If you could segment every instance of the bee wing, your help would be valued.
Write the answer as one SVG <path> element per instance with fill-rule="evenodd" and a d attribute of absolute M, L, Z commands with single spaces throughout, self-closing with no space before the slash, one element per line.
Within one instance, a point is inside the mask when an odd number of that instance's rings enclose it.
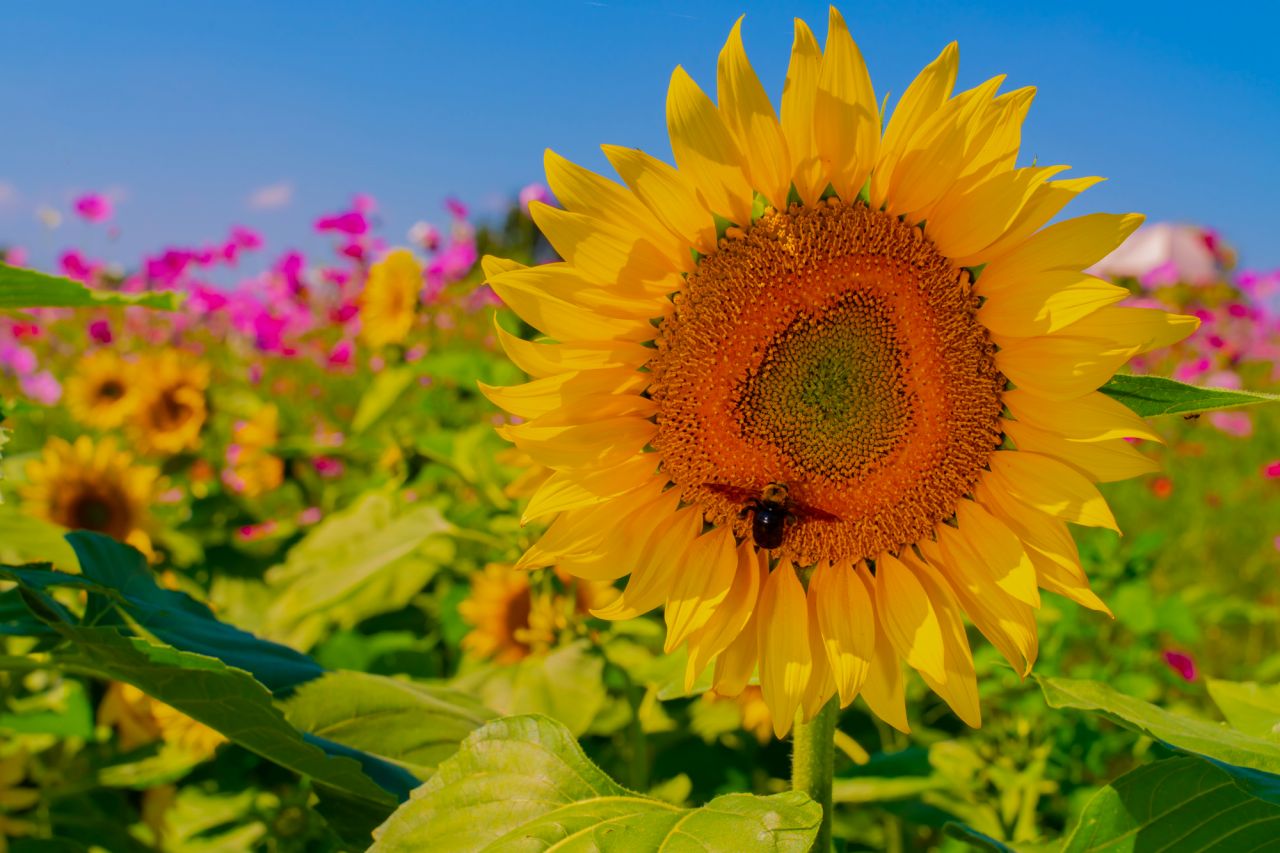
<path fill-rule="evenodd" d="M 760 497 L 758 491 L 721 483 L 713 483 L 709 482 L 702 484 L 705 488 L 722 495 L 736 503 L 745 504 Z"/>
<path fill-rule="evenodd" d="M 844 521 L 840 517 L 819 508 L 793 501 L 790 503 L 794 512 L 799 516 L 824 521 Z"/>

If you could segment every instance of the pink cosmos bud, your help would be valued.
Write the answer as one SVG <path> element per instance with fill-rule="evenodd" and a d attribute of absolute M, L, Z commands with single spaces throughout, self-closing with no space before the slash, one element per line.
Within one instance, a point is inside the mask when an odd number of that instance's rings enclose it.
<path fill-rule="evenodd" d="M 344 339 L 337 342 L 331 350 L 328 356 L 328 364 L 332 367 L 343 367 L 348 366 L 352 363 L 354 351 L 354 344 L 352 340 L 348 339 Z"/>
<path fill-rule="evenodd" d="M 349 236 L 359 236 L 368 232 L 368 222 L 364 214 L 359 211 L 350 211 L 342 213 L 319 218 L 314 224 L 314 228 L 320 232 L 335 232 L 345 234 Z"/>
<path fill-rule="evenodd" d="M 46 406 L 52 406 L 59 401 L 62 391 L 61 385 L 49 371 L 40 371 L 40 372 L 20 377 L 20 386 L 23 394 L 33 401 Z"/>
<path fill-rule="evenodd" d="M 106 196 L 96 193 L 88 193 L 77 198 L 73 204 L 75 212 L 84 219 L 91 222 L 100 222 L 111 218 L 113 211 L 112 203 Z"/>
<path fill-rule="evenodd" d="M 1165 651 L 1163 656 L 1167 664 L 1186 681 L 1194 681 L 1197 677 L 1197 668 L 1193 658 L 1189 654 L 1175 651 Z"/>
<path fill-rule="evenodd" d="M 339 459 L 332 457 L 322 457 L 316 457 L 313 461 L 313 465 L 318 475 L 324 478 L 333 478 L 341 476 L 345 469 L 344 463 Z"/>
<path fill-rule="evenodd" d="M 422 247 L 429 252 L 434 252 L 439 248 L 441 237 L 439 230 L 429 223 L 420 220 L 409 229 L 408 238 L 413 243 Z"/>
<path fill-rule="evenodd" d="M 88 329 L 90 337 L 96 342 L 102 344 L 112 343 L 113 337 L 109 321 L 100 319 L 90 323 Z"/>
<path fill-rule="evenodd" d="M 323 513 L 320 507 L 313 506 L 305 509 L 298 513 L 297 518 L 297 523 L 302 526 L 312 525 L 319 522 L 323 517 Z"/>
<path fill-rule="evenodd" d="M 1208 415 L 1208 419 L 1213 426 L 1226 434 L 1242 438 L 1252 435 L 1253 431 L 1253 423 L 1249 415 L 1241 412 L 1215 412 Z"/>
<path fill-rule="evenodd" d="M 530 203 L 536 201 L 547 204 L 555 204 L 555 201 L 547 187 L 540 183 L 535 182 L 527 185 L 519 191 L 518 199 L 522 211 L 528 214 Z"/>
<path fill-rule="evenodd" d="M 27 251 L 23 247 L 14 246 L 6 249 L 3 253 L 3 263 L 11 266 L 20 267 L 26 265 L 28 257 Z"/>
<path fill-rule="evenodd" d="M 1269 479 L 1280 479 L 1280 460 L 1276 460 L 1268 464 L 1263 467 L 1263 476 Z"/>
<path fill-rule="evenodd" d="M 362 213 L 369 213 L 374 212 L 377 208 L 377 203 L 375 199 L 372 195 L 365 193 L 359 193 L 354 196 L 352 205 L 355 210 Z"/>
<path fill-rule="evenodd" d="M 455 219 L 467 219 L 469 212 L 467 206 L 460 200 L 454 197 L 448 197 L 445 202 L 445 207 Z"/>

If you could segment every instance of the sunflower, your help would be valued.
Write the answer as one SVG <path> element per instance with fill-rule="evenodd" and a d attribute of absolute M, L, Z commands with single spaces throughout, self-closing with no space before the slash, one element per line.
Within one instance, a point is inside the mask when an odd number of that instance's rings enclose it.
<path fill-rule="evenodd" d="M 1149 472 L 1156 466 L 1123 439 L 1157 437 L 1141 419 L 1097 390 L 1128 358 L 1186 337 L 1198 321 L 1155 310 L 1115 306 L 1128 292 L 1082 272 L 1135 230 L 1140 216 L 1097 214 L 1045 225 L 1097 178 L 1055 179 L 1064 166 L 1015 166 L 1031 88 L 998 94 L 1001 77 L 953 95 L 959 53 L 952 43 L 910 84 L 885 126 L 864 62 L 839 13 L 832 9 L 825 49 L 798 20 L 779 118 L 747 60 L 737 22 L 719 58 L 717 105 L 678 67 L 669 85 L 667 117 L 676 168 L 635 149 L 604 147 L 624 186 L 547 153 L 548 182 L 564 209 L 533 203 L 532 217 L 565 262 L 533 267 L 487 257 L 487 281 L 512 310 L 551 340 L 528 341 L 497 332 L 511 360 L 535 379 L 516 387 L 483 389 L 495 403 L 524 421 L 499 431 L 553 474 L 530 500 L 524 519 L 554 519 L 518 567 L 553 566 L 595 581 L 630 575 L 620 598 L 597 616 L 628 619 L 665 604 L 668 652 L 688 643 L 688 685 L 713 661 L 716 692 L 736 696 L 756 672 L 778 737 L 838 694 L 842 707 L 861 694 L 874 713 L 905 732 L 903 660 L 971 726 L 981 722 L 964 614 L 1023 675 L 1038 653 L 1035 614 L 1042 588 L 1105 612 L 1082 571 L 1067 522 L 1115 529 L 1115 520 L 1094 484 Z"/>
<path fill-rule="evenodd" d="M 119 745 L 122 750 L 129 751 L 152 742 L 161 741 L 188 757 L 202 759 L 211 756 L 225 740 L 220 733 L 153 698 L 132 685 L 121 682 L 112 682 L 99 706 L 97 716 L 99 725 L 111 727 L 116 730 Z"/>
<path fill-rule="evenodd" d="M 139 446 L 146 453 L 173 455 L 198 447 L 200 433 L 207 417 L 206 389 L 209 383 L 209 367 L 207 363 L 193 360 L 186 354 L 171 350 L 147 356 L 137 363 L 134 375 L 139 398 L 130 418 L 131 433 Z"/>
<path fill-rule="evenodd" d="M 49 439 L 40 458 L 29 463 L 26 470 L 28 481 L 23 491 L 24 509 L 31 514 L 66 528 L 90 530 L 106 534 L 149 553 L 148 513 L 158 473 L 154 467 L 136 465 L 130 453 L 119 450 L 113 437 L 96 441 L 81 435 L 73 444 L 56 437 Z"/>
<path fill-rule="evenodd" d="M 260 407 L 251 418 L 237 423 L 233 431 L 233 442 L 226 452 L 230 467 L 224 474 L 224 480 L 236 491 L 251 499 L 278 488 L 283 481 L 284 464 L 280 458 L 268 452 L 278 441 L 278 409 L 274 404 Z"/>
<path fill-rule="evenodd" d="M 368 346 L 379 347 L 403 341 L 412 327 L 423 282 L 423 270 L 413 253 L 406 249 L 395 249 L 371 267 L 364 287 L 359 297 L 360 337 Z"/>
<path fill-rule="evenodd" d="M 112 350 L 100 349 L 82 356 L 66 386 L 66 400 L 72 416 L 79 422 L 87 426 L 104 430 L 117 428 L 124 423 L 136 401 L 136 396 L 132 378 L 124 361 Z"/>
<path fill-rule="evenodd" d="M 459 604 L 459 614 L 473 629 L 463 638 L 462 649 L 474 657 L 493 660 L 501 665 L 515 663 L 532 654 L 544 652 L 554 646 L 561 635 L 572 631 L 574 624 L 594 608 L 607 605 L 616 593 L 608 583 L 575 582 L 567 575 L 560 575 L 568 594 L 534 590 L 527 573 L 515 570 L 508 565 L 491 564 L 473 578 L 471 595 Z"/>

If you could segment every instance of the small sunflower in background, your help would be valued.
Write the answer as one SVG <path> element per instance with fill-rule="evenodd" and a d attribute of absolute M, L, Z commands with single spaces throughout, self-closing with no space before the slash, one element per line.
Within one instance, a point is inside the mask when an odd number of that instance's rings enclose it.
<path fill-rule="evenodd" d="M 1029 672 L 1038 652 L 1035 612 L 1045 589 L 1105 612 L 1081 568 L 1068 523 L 1116 529 L 1112 514 L 1094 484 L 1151 472 L 1156 466 L 1124 439 L 1160 439 L 1139 417 L 1097 390 L 1131 357 L 1181 340 L 1198 321 L 1153 309 L 1116 306 L 1129 292 L 1082 272 L 1133 233 L 1141 216 L 1096 214 L 1045 225 L 1099 178 L 1059 178 L 1066 166 L 1016 166 L 1032 88 L 1000 93 L 1001 76 L 956 94 L 958 50 L 949 44 L 905 91 L 886 123 L 858 46 L 833 8 L 824 49 L 799 20 L 779 114 L 752 70 L 736 24 L 719 58 L 716 103 L 679 67 L 671 79 L 666 110 L 675 168 L 637 149 L 604 147 L 621 185 L 547 152 L 548 184 L 564 209 L 531 203 L 531 215 L 564 262 L 532 267 L 491 257 L 484 260 L 488 283 L 513 311 L 548 338 L 531 342 L 498 332 L 508 356 L 534 380 L 513 388 L 483 388 L 494 402 L 523 421 L 499 432 L 552 474 L 531 498 L 524 518 L 553 520 L 517 567 L 556 566 L 580 578 L 606 582 L 630 574 L 620 598 L 595 615 L 626 620 L 665 604 L 668 652 L 688 644 L 688 686 L 713 662 L 716 692 L 737 696 L 757 674 L 778 737 L 838 696 L 842 707 L 861 694 L 875 715 L 906 731 L 903 660 L 971 726 L 981 724 L 975 668 L 962 617 L 967 616 L 1021 674 Z"/>
<path fill-rule="evenodd" d="M 592 609 L 606 605 L 617 593 L 607 584 L 575 581 L 568 576 L 560 575 L 567 591 L 535 590 L 528 573 L 504 565 L 492 564 L 472 577 L 472 593 L 458 605 L 458 613 L 473 629 L 462 639 L 462 648 L 471 657 L 512 665 L 532 654 L 544 653 L 556 645 L 560 637 L 573 632 Z"/>
<path fill-rule="evenodd" d="M 179 351 L 167 350 L 160 353 L 147 355 L 136 363 L 133 374 L 138 400 L 129 420 L 131 433 L 141 452 L 159 455 L 172 455 L 198 448 L 201 432 L 208 414 L 206 395 L 210 373 L 208 364 Z"/>
<path fill-rule="evenodd" d="M 83 425 L 102 430 L 109 430 L 122 426 L 138 399 L 133 377 L 126 362 L 112 350 L 100 349 L 83 355 L 77 363 L 73 374 L 66 383 L 66 402 L 73 417 Z"/>
<path fill-rule="evenodd" d="M 111 682 L 98 708 L 97 725 L 114 728 L 120 750 L 127 751 L 158 741 L 192 759 L 200 760 L 211 756 L 226 739 L 218 732 L 148 695 L 132 685 L 121 682 Z"/>
<path fill-rule="evenodd" d="M 284 464 L 283 460 L 269 452 L 279 440 L 279 419 L 277 406 L 267 405 L 259 408 L 253 416 L 236 424 L 233 430 L 232 443 L 227 450 L 227 460 L 229 467 L 224 471 L 223 479 L 232 489 L 246 497 L 253 498 L 272 491 L 280 486 L 283 481 Z"/>
<path fill-rule="evenodd" d="M 96 440 L 80 435 L 73 444 L 56 437 L 49 439 L 40 457 L 26 465 L 27 483 L 23 489 L 23 508 L 32 515 L 66 528 L 96 531 L 132 545 L 145 553 L 150 553 L 149 514 L 158 475 L 157 468 L 137 464 L 132 454 L 119 449 L 115 439 L 109 437 Z"/>
<path fill-rule="evenodd" d="M 374 348 L 402 342 L 408 335 L 413 325 L 423 285 L 423 268 L 411 251 L 397 248 L 371 266 L 364 287 L 359 296 L 360 338 L 367 345 Z"/>

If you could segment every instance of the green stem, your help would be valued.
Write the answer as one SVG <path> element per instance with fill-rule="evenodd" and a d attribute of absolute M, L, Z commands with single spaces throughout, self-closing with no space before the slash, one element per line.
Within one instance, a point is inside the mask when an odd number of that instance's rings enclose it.
<path fill-rule="evenodd" d="M 812 850 L 816 853 L 828 853 L 832 848 L 832 792 L 834 749 L 834 736 L 838 714 L 838 706 L 834 696 L 810 722 L 796 722 L 793 735 L 792 788 L 807 794 L 823 808 L 822 822 Z"/>

